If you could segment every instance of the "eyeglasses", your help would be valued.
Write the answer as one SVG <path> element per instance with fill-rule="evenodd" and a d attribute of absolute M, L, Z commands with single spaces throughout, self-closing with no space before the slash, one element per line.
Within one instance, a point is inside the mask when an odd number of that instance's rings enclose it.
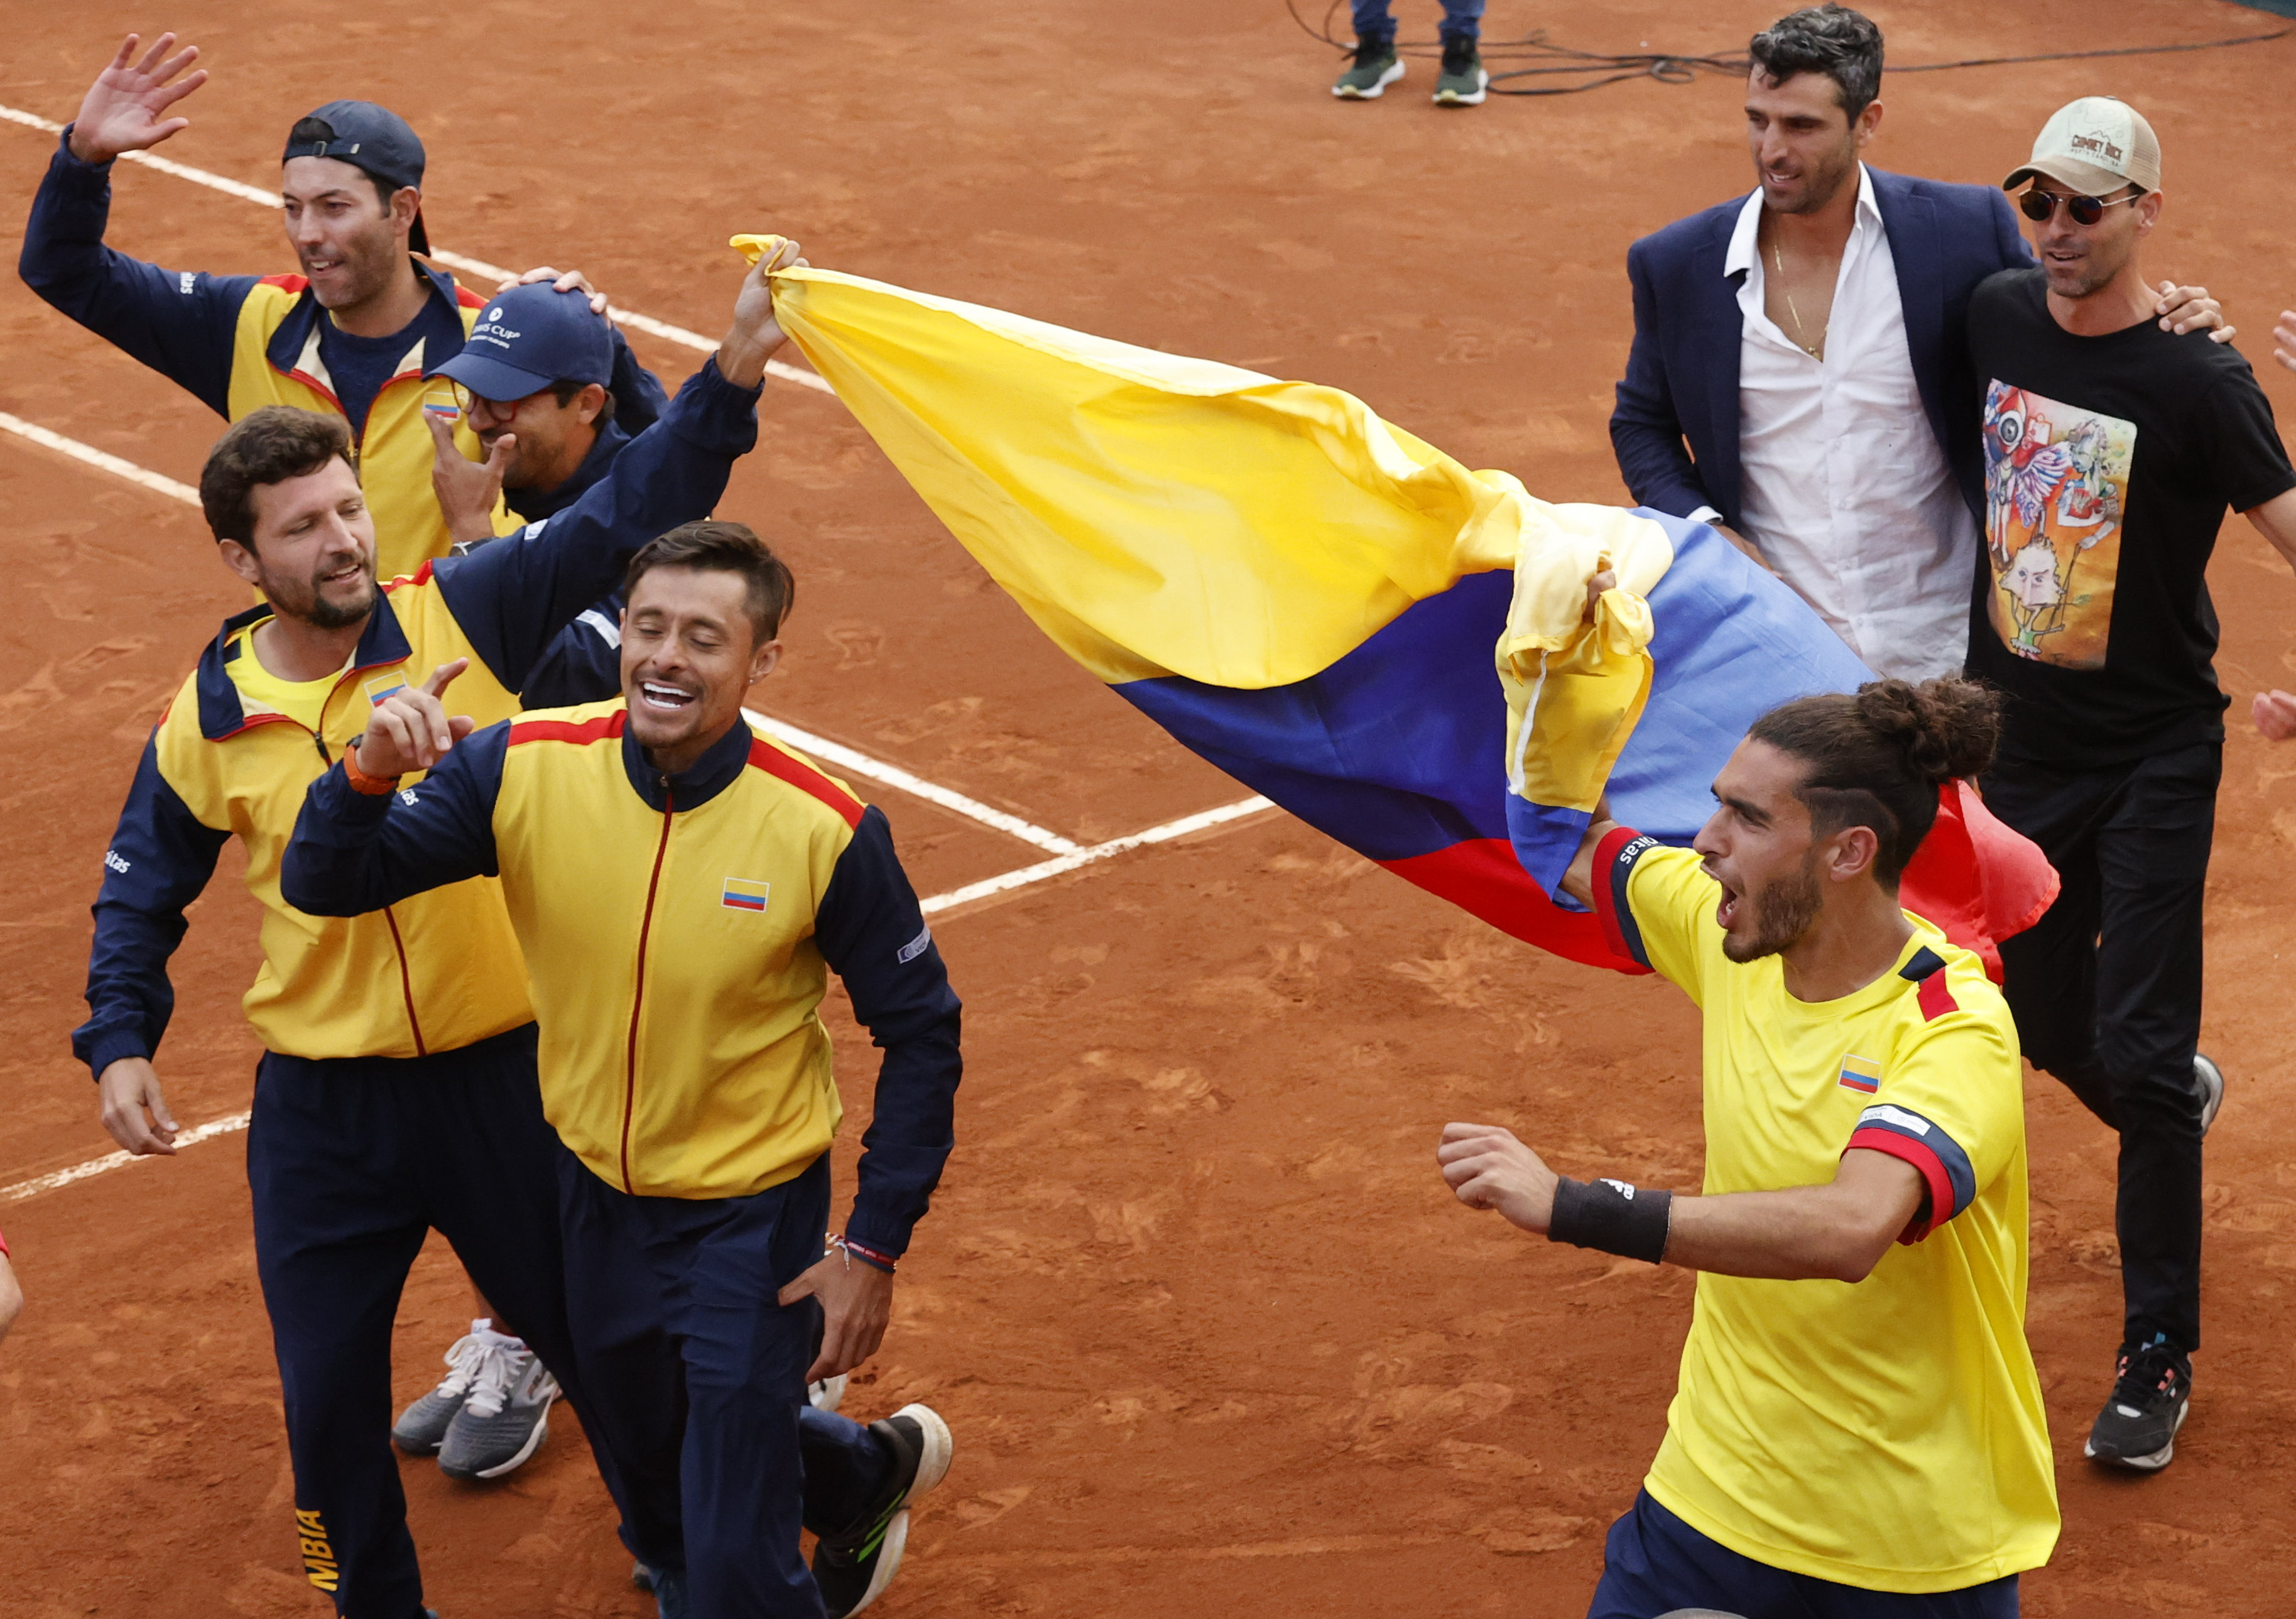
<path fill-rule="evenodd" d="M 2128 195 L 2107 199 L 2087 196 L 2066 196 L 2044 190 L 2036 185 L 2023 192 L 2017 200 L 2021 211 L 2035 223 L 2046 223 L 2053 218 L 2061 201 L 2072 222 L 2087 227 L 2097 224 L 2110 206 L 2138 201 L 2146 193 L 2140 189 Z"/>
<path fill-rule="evenodd" d="M 461 382 L 455 381 L 450 384 L 455 402 L 465 417 L 480 417 L 508 419 L 516 412 L 518 400 L 496 401 L 476 394 Z"/>

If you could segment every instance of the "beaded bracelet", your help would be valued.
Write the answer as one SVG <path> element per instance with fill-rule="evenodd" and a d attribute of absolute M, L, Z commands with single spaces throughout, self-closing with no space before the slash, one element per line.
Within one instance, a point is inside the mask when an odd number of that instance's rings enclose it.
<path fill-rule="evenodd" d="M 845 1237 L 832 1237 L 832 1242 L 851 1258 L 857 1258 L 864 1263 L 890 1275 L 896 1273 L 897 1264 L 896 1258 Z"/>

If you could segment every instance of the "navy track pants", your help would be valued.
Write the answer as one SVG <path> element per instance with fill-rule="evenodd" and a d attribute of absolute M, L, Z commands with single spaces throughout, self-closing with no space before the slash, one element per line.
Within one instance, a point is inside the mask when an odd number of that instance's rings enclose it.
<path fill-rule="evenodd" d="M 823 1602 L 800 1552 L 800 1526 L 833 1533 L 853 1527 L 890 1479 L 890 1456 L 859 1424 L 806 1406 L 803 1378 L 819 1340 L 822 1313 L 816 1300 L 781 1307 L 777 1291 L 821 1258 L 831 1199 L 826 1154 L 797 1178 L 746 1198 L 701 1199 L 634 1196 L 611 1187 L 562 1146 L 558 1155 L 570 1311 L 578 1368 L 596 1397 L 592 1412 L 627 1481 L 625 1541 L 642 1562 L 685 1571 L 691 1611 L 717 1619 L 821 1619 Z"/>
<path fill-rule="evenodd" d="M 442 1232 L 500 1318 L 498 1327 L 521 1335 L 563 1385 L 568 1401 L 592 1427 L 568 1333 L 555 1187 L 556 1137 L 541 1113 L 535 1056 L 537 1030 L 531 1023 L 463 1048 L 417 1058 L 302 1059 L 269 1052 L 259 1062 L 246 1149 L 258 1270 L 273 1332 L 294 1476 L 297 1531 L 307 1574 L 352 1619 L 416 1619 L 422 1610 L 422 1582 L 392 1446 L 391 1331 L 404 1283 L 430 1229 Z M 621 1492 L 607 1457 L 598 1452 L 599 1469 L 619 1500 Z"/>

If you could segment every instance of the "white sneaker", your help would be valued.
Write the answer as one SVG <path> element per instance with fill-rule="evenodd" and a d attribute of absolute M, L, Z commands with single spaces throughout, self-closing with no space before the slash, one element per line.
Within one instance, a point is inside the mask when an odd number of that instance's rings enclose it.
<path fill-rule="evenodd" d="M 482 1345 L 482 1353 L 462 1406 L 450 1421 L 439 1452 L 439 1467 L 451 1477 L 489 1480 L 504 1475 L 527 1462 L 546 1439 L 548 1409 L 561 1395 L 561 1385 L 521 1340 L 488 1329 L 473 1333 Z"/>
<path fill-rule="evenodd" d="M 2221 1106 L 2225 1092 L 2225 1078 L 2219 1066 L 2206 1055 L 2196 1053 L 2194 1063 L 2195 1089 L 2201 1101 L 2201 1130 L 2203 1138 L 2208 1134 Z"/>
<path fill-rule="evenodd" d="M 490 1319 L 477 1319 L 472 1324 L 472 1331 L 451 1346 L 443 1358 L 450 1374 L 433 1389 L 410 1404 L 400 1415 L 390 1432 L 394 1442 L 409 1455 L 426 1456 L 438 1454 L 452 1420 L 462 1409 L 487 1352 L 486 1338 L 500 1336 L 490 1332 Z"/>

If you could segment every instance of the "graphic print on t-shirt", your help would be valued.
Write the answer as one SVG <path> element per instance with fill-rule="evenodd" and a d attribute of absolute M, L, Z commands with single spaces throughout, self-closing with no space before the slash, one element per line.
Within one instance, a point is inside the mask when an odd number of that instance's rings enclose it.
<path fill-rule="evenodd" d="M 2119 559 L 2120 531 L 2136 434 L 2134 423 L 2060 402 L 1994 380 L 1988 388 L 1982 424 L 1986 466 L 1986 537 L 1992 575 L 1988 617 L 2005 648 L 2019 656 L 2068 669 L 2097 670 L 2105 664 Z"/>

